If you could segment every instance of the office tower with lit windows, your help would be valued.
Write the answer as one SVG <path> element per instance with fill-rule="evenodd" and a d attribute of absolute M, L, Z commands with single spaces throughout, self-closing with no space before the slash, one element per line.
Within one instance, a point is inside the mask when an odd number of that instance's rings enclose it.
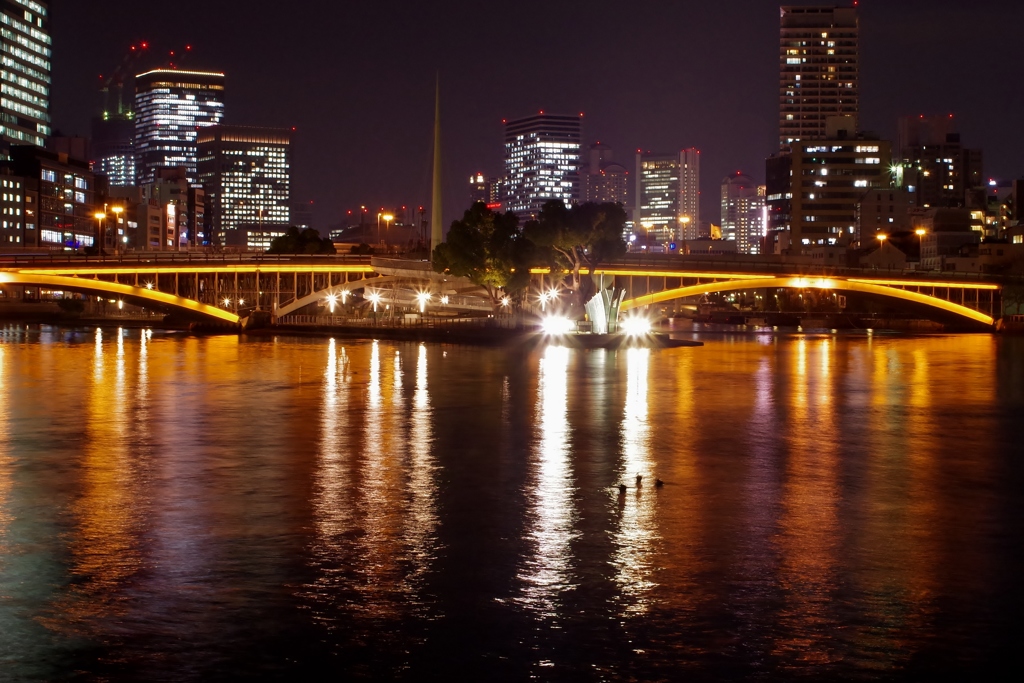
<path fill-rule="evenodd" d="M 125 115 L 111 115 L 105 118 L 97 118 L 93 119 L 91 146 L 95 172 L 106 177 L 110 186 L 115 187 L 133 186 L 136 182 L 136 164 L 134 143 L 135 125 L 133 116 Z"/>
<path fill-rule="evenodd" d="M 223 73 L 169 69 L 157 69 L 136 76 L 135 117 L 136 178 L 139 185 L 154 182 L 157 169 L 164 167 L 186 167 L 190 184 L 197 184 L 196 153 L 197 130 L 220 124 L 224 116 L 224 100 L 225 78 Z"/>
<path fill-rule="evenodd" d="M 680 191 L 680 154 L 660 154 L 638 151 L 636 155 L 635 178 L 635 204 L 633 214 L 633 230 L 641 242 L 649 246 L 669 244 L 679 238 L 680 230 L 679 195 Z"/>
<path fill-rule="evenodd" d="M 723 179 L 721 185 L 721 238 L 735 241 L 737 254 L 759 254 L 764 230 L 764 203 L 765 187 L 757 184 L 750 176 L 738 172 Z"/>
<path fill-rule="evenodd" d="M 680 151 L 679 209 L 681 238 L 685 240 L 699 239 L 700 234 L 700 152 L 697 148 L 689 148 Z"/>
<path fill-rule="evenodd" d="M 201 130 L 197 136 L 198 156 L 198 175 L 205 192 L 209 232 L 207 240 L 224 246 L 233 236 L 229 234 L 243 226 L 254 226 L 259 230 L 286 227 L 290 221 L 291 186 L 290 181 L 291 149 L 291 131 L 283 128 L 220 125 Z"/>
<path fill-rule="evenodd" d="M 470 177 L 470 197 L 471 203 L 475 203 L 480 202 L 486 204 L 490 208 L 495 209 L 500 208 L 500 196 L 501 182 L 496 178 L 490 178 L 479 172 Z"/>
<path fill-rule="evenodd" d="M 968 192 L 984 186 L 982 150 L 965 148 L 961 142 L 960 134 L 954 130 L 954 119 L 952 115 L 922 116 L 901 117 L 898 122 L 897 154 L 894 169 L 897 184 L 913 192 L 919 208 L 956 208 L 966 206 Z"/>
<path fill-rule="evenodd" d="M 857 7 L 831 7 L 785 6 L 781 8 L 779 122 L 780 146 L 785 147 L 800 141 L 824 139 L 826 119 L 836 116 L 852 116 L 856 125 L 859 109 L 859 20 Z"/>
<path fill-rule="evenodd" d="M 597 142 L 590 146 L 587 163 L 581 168 L 581 201 L 596 203 L 614 203 L 619 204 L 631 211 L 629 170 L 623 165 L 615 161 L 613 150 L 607 145 Z"/>
<path fill-rule="evenodd" d="M 700 227 L 699 194 L 700 170 L 700 152 L 695 148 L 689 148 L 673 154 L 660 154 L 638 151 L 636 155 L 634 201 L 632 212 L 632 229 L 636 235 L 652 245 L 669 244 L 681 239 L 698 239 Z"/>
<path fill-rule="evenodd" d="M 581 116 L 553 115 L 542 113 L 505 123 L 505 174 L 503 196 L 506 211 L 515 212 L 523 221 L 535 217 L 544 203 L 552 199 L 560 199 L 568 206 L 580 202 Z"/>
<path fill-rule="evenodd" d="M 812 246 L 845 244 L 855 241 L 859 202 L 868 190 L 886 188 L 891 186 L 891 143 L 865 134 L 854 134 L 833 127 L 839 119 L 830 122 L 828 138 L 822 140 L 797 143 L 768 159 L 766 163 L 766 201 L 768 217 L 766 253 L 801 254 Z"/>
<path fill-rule="evenodd" d="M 42 147 L 50 134 L 51 40 L 48 15 L 47 2 L 35 0 L 5 0 L 0 6 L 0 48 L 3 57 L 0 67 L 4 95 L 0 104 L 0 154 L 6 155 L 11 145 L 31 145 Z"/>

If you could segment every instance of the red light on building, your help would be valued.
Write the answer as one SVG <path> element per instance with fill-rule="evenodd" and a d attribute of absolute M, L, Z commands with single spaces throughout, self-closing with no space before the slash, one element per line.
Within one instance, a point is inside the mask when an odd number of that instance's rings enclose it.
<path fill-rule="evenodd" d="M 502 205 L 501 202 L 492 202 L 494 203 L 490 203 L 486 204 L 486 208 L 490 210 L 499 209 L 500 209 Z"/>

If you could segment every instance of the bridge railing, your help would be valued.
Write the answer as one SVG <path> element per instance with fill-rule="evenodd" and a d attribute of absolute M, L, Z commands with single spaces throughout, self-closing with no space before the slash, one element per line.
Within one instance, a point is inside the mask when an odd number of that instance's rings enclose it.
<path fill-rule="evenodd" d="M 410 328 L 473 329 L 522 329 L 528 327 L 520 317 L 512 316 L 499 316 L 483 318 L 449 318 L 421 317 L 369 318 L 358 318 L 335 316 L 300 315 L 288 315 L 278 319 L 278 324 L 293 326 L 320 326 L 373 329 L 378 328 Z"/>
<path fill-rule="evenodd" d="M 901 268 L 837 266 L 777 261 L 766 261 L 751 259 L 724 259 L 708 257 L 646 255 L 629 255 L 600 265 L 598 269 L 627 269 L 706 272 L 711 273 L 775 274 L 848 277 L 899 277 L 903 279 L 917 279 L 972 282 L 1013 279 L 1020 280 L 1020 276 L 1010 276 L 996 273 L 926 270 L 905 267 Z"/>
<path fill-rule="evenodd" d="M 358 265 L 369 265 L 371 257 L 360 255 L 303 255 L 252 253 L 172 252 L 131 252 L 117 255 L 99 256 L 89 256 L 65 252 L 53 252 L 34 254 L 0 254 L 0 267 L 52 265 L 102 265 L 119 266 L 141 264 L 197 264 L 212 265 L 257 264 L 263 263 L 274 264 L 322 265 L 334 264 Z"/>

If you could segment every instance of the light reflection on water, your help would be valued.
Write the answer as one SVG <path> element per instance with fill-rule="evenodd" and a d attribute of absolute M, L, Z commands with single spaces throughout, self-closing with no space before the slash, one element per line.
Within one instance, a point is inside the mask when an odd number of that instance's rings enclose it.
<path fill-rule="evenodd" d="M 850 339 L 839 336 L 733 340 L 694 349 L 581 352 L 555 346 L 526 352 L 361 341 L 163 337 L 142 331 L 70 330 L 5 330 L 0 346 L 0 665 L 22 677 L 60 679 L 82 670 L 91 678 L 194 680 L 259 673 L 306 675 L 326 663 L 357 678 L 431 678 L 441 661 L 462 660 L 480 679 L 622 677 L 673 680 L 681 670 L 724 678 L 808 673 L 823 677 L 916 676 L 997 660 L 1019 641 L 1022 482 L 1016 427 L 1022 405 L 1021 341 L 980 336 Z"/>
<path fill-rule="evenodd" d="M 537 439 L 530 459 L 532 474 L 527 485 L 529 525 L 526 536 L 532 548 L 520 571 L 520 579 L 525 582 L 522 602 L 541 616 L 557 617 L 557 601 L 560 594 L 576 587 L 570 579 L 571 543 L 574 537 L 574 486 L 569 461 L 569 426 L 567 418 L 568 384 L 567 372 L 571 351 L 566 347 L 548 346 L 539 361 L 536 408 Z"/>
<path fill-rule="evenodd" d="M 619 526 L 615 536 L 616 551 L 611 559 L 617 570 L 616 578 L 626 613 L 641 614 L 649 609 L 648 594 L 657 586 L 651 579 L 654 545 L 657 535 L 655 520 L 656 497 L 654 469 L 650 454 L 650 426 L 648 416 L 648 378 L 651 349 L 631 348 L 626 351 L 627 381 L 625 402 L 621 424 L 622 456 L 621 481 L 630 483 L 631 487 L 625 494 L 617 494 L 617 505 L 619 512 Z M 636 475 L 642 476 L 641 485 L 636 485 Z"/>

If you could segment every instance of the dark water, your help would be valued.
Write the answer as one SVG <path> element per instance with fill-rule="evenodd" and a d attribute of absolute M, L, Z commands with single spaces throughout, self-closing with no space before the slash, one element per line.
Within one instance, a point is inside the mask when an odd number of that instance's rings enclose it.
<path fill-rule="evenodd" d="M 552 347 L 528 351 L 308 339 L 179 338 L 133 332 L 6 328 L 0 341 L 0 680 L 124 680 L 189 681 L 256 678 L 515 680 L 922 679 L 983 673 L 1015 658 L 1022 646 L 1024 340 L 988 337 L 709 337 L 705 348 L 584 352 Z"/>

